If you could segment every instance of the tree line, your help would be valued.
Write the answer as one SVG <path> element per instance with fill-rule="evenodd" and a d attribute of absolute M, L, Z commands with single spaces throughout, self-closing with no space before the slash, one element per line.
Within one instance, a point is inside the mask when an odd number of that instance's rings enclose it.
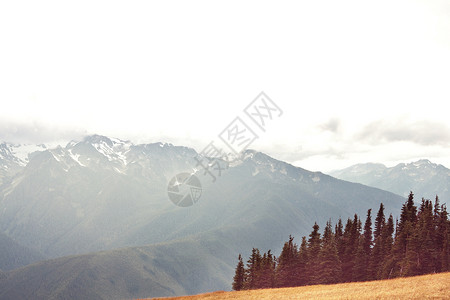
<path fill-rule="evenodd" d="M 450 223 L 445 205 L 440 205 L 437 195 L 433 206 L 432 201 L 423 199 L 419 207 L 414 204 L 414 194 L 411 192 L 402 207 L 400 217 L 395 223 L 392 214 L 386 219 L 382 202 L 375 218 L 374 226 L 372 226 L 372 210 L 368 209 L 364 226 L 357 214 L 347 220 L 345 226 L 340 218 L 333 229 L 331 221 L 327 222 L 322 235 L 319 231 L 319 227 L 316 222 L 308 238 L 303 237 L 299 247 L 292 236 L 285 242 L 279 257 L 275 257 L 270 250 L 262 254 L 259 249 L 253 248 L 250 256 L 245 265 L 242 256 L 239 254 L 232 286 L 233 290 L 243 290 L 263 288 L 288 287 L 307 285 L 375 280 L 450 271 L 449 261 L 450 255 L 449 239 L 450 235 Z"/>

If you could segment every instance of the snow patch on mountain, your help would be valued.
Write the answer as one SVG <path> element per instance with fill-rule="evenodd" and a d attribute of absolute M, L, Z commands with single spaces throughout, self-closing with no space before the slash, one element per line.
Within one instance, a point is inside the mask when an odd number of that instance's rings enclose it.
<path fill-rule="evenodd" d="M 29 154 L 30 154 L 37 151 L 44 151 L 48 148 L 45 145 L 41 144 L 39 145 L 13 145 L 12 150 L 12 154 L 18 158 L 23 162 L 24 162 L 24 165 L 28 162 L 29 158 Z"/>
<path fill-rule="evenodd" d="M 23 167 L 28 163 L 29 159 L 29 154 L 33 153 L 37 151 L 44 151 L 48 148 L 42 144 L 38 145 L 24 144 L 18 144 L 2 143 L 0 146 L 0 160 L 6 160 L 10 162 L 14 162 Z"/>
<path fill-rule="evenodd" d="M 57 155 L 52 151 L 50 151 L 50 152 L 56 161 L 61 162 L 61 159 L 57 156 L 59 155 Z"/>
<path fill-rule="evenodd" d="M 78 154 L 74 154 L 72 151 L 72 149 L 69 149 L 68 152 L 71 158 L 81 166 L 83 167 L 87 166 L 85 165 L 84 164 L 80 162 L 80 159 L 79 161 L 80 155 Z"/>
<path fill-rule="evenodd" d="M 121 140 L 116 138 L 109 139 L 105 137 L 104 138 L 95 142 L 91 144 L 97 151 L 103 155 L 110 161 L 120 161 L 123 165 L 127 166 L 127 162 L 126 153 L 129 151 L 132 144 L 130 142 Z"/>

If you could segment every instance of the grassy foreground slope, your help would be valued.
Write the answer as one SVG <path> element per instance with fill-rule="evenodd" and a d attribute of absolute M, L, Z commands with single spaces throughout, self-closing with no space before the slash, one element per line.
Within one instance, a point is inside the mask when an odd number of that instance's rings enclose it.
<path fill-rule="evenodd" d="M 291 288 L 265 289 L 247 291 L 231 292 L 223 292 L 223 291 L 192 296 L 169 298 L 175 300 L 218 299 L 322 299 L 450 299 L 450 272 L 444 273 L 386 280 L 328 285 L 322 285 L 306 286 Z"/>

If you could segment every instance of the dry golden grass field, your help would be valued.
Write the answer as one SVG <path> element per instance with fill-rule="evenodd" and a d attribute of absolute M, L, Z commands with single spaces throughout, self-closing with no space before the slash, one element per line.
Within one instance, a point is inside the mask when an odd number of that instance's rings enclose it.
<path fill-rule="evenodd" d="M 225 299 L 248 299 L 252 300 L 269 299 L 450 299 L 450 272 L 444 273 L 412 277 L 387 280 L 340 284 L 307 286 L 291 288 L 265 289 L 248 291 L 230 292 L 224 292 L 222 291 L 191 296 L 186 296 L 170 298 L 152 298 L 156 299 L 187 300 L 195 300 L 200 299 L 204 300 Z"/>

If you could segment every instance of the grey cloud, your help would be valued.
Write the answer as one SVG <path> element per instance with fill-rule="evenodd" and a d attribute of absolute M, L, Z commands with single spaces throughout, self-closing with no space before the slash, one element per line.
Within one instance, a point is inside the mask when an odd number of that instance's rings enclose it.
<path fill-rule="evenodd" d="M 325 131 L 329 131 L 335 133 L 337 133 L 339 130 L 341 125 L 341 121 L 340 120 L 336 118 L 333 118 L 322 124 L 318 126 L 321 130 Z"/>
<path fill-rule="evenodd" d="M 47 143 L 58 141 L 77 139 L 87 134 L 86 130 L 78 128 L 74 128 L 45 124 L 41 122 L 33 121 L 14 121 L 0 120 L 0 142 L 23 143 L 30 143 L 34 144 Z"/>
<path fill-rule="evenodd" d="M 398 120 L 394 121 L 390 120 L 378 120 L 367 125 L 356 135 L 356 139 L 362 141 L 366 141 L 372 144 L 403 141 L 408 141 L 416 144 L 428 146 L 429 145 L 439 145 L 443 146 L 450 145 L 450 129 L 444 124 L 436 122 L 426 121 L 407 122 L 403 120 Z"/>

